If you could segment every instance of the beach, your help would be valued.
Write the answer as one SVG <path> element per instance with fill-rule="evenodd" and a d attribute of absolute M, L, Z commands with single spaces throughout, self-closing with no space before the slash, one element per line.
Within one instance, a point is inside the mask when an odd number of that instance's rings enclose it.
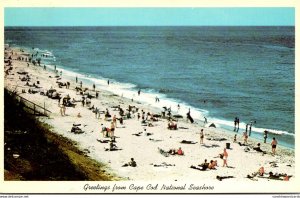
<path fill-rule="evenodd" d="M 4 66 L 5 71 L 12 67 L 5 75 L 5 88 L 16 93 L 24 98 L 45 108 L 51 112 L 48 117 L 36 117 L 39 121 L 50 125 L 52 132 L 76 142 L 78 148 L 91 158 L 107 165 L 107 172 L 111 172 L 124 180 L 143 181 L 184 181 L 217 180 L 217 177 L 232 181 L 245 181 L 256 180 L 272 182 L 281 182 L 282 176 L 279 180 L 268 177 L 270 172 L 290 175 L 290 181 L 295 179 L 295 151 L 277 144 L 275 156 L 271 152 L 271 144 L 272 134 L 268 135 L 267 143 L 263 143 L 263 138 L 260 140 L 249 137 L 246 146 L 239 145 L 244 143 L 243 129 L 237 133 L 237 141 L 233 142 L 235 133 L 227 133 L 223 129 L 205 126 L 201 123 L 190 123 L 183 114 L 183 118 L 176 118 L 177 130 L 168 130 L 168 118 L 157 116 L 158 121 L 150 121 L 150 115 L 146 124 L 142 124 L 137 114 L 142 115 L 142 109 L 146 114 L 161 115 L 162 110 L 147 104 L 126 98 L 98 88 L 94 91 L 92 86 L 84 83 L 81 88 L 80 78 L 77 83 L 62 73 L 53 71 L 46 67 L 35 65 L 25 60 L 28 56 L 18 48 L 7 48 L 5 58 L 12 57 L 12 66 Z M 75 107 L 66 107 L 65 115 L 61 115 L 61 105 L 57 99 L 53 99 L 41 94 L 53 88 L 63 97 L 70 97 L 71 101 L 74 100 Z M 102 126 L 110 128 L 114 114 L 118 118 L 114 133 L 115 139 L 114 143 L 119 150 L 113 151 L 108 150 L 111 138 L 103 137 Z M 206 158 L 208 161 L 217 160 L 216 169 L 202 171 L 191 167 L 199 168 Z M 131 118 L 123 117 L 123 125 L 119 121 L 120 116 L 119 107 L 126 111 L 130 106 L 139 111 L 131 113 Z M 91 97 L 91 105 L 82 104 L 81 100 L 85 93 L 99 97 Z M 223 167 L 223 159 L 218 155 L 223 153 L 224 148 L 227 148 L 228 158 L 228 167 Z M 162 152 L 172 149 L 178 150 L 180 146 L 185 155 L 173 155 Z M 263 176 L 252 176 L 252 173 L 256 172 L 263 166 L 265 171 Z M 26 81 L 20 80 L 28 74 L 30 78 L 29 85 L 35 84 L 38 88 L 27 86 Z M 137 167 L 125 166 L 132 157 L 137 163 Z M 74 124 L 79 125 L 80 133 L 70 132 Z M 200 132 L 202 128 L 204 132 L 203 144 L 200 144 Z M 96 117 L 93 111 L 97 107 L 100 111 L 100 118 Z M 259 148 L 267 153 L 254 151 L 258 143 L 262 144 Z M 57 82 L 70 83 L 69 87 L 59 86 Z M 105 119 L 104 113 L 107 109 L 112 117 Z M 36 90 L 36 93 L 29 93 L 29 89 Z M 82 89 L 81 94 L 76 87 Z M 177 112 L 172 112 L 173 116 Z"/>

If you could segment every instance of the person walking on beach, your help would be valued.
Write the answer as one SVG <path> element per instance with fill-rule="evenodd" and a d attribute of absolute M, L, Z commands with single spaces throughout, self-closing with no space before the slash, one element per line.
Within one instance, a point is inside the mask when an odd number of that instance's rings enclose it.
<path fill-rule="evenodd" d="M 204 117 L 204 124 L 207 124 L 208 122 L 206 117 Z"/>
<path fill-rule="evenodd" d="M 96 107 L 94 111 L 95 115 L 96 120 L 99 112 L 99 111 L 97 107 Z"/>
<path fill-rule="evenodd" d="M 277 145 L 277 141 L 274 136 L 273 139 L 271 143 L 272 149 L 272 154 L 275 155 Z"/>
<path fill-rule="evenodd" d="M 159 99 L 156 95 L 155 102 L 159 102 Z"/>
<path fill-rule="evenodd" d="M 78 83 L 78 79 L 76 75 L 75 81 L 76 79 L 76 83 Z"/>
<path fill-rule="evenodd" d="M 108 79 L 107 82 L 108 86 L 110 83 L 110 81 Z"/>
<path fill-rule="evenodd" d="M 194 123 L 194 119 L 191 117 L 190 112 L 190 107 L 189 110 L 187 114 L 187 121 L 191 121 L 189 122 Z"/>
<path fill-rule="evenodd" d="M 227 162 L 228 156 L 228 152 L 227 154 L 226 148 L 224 148 L 223 155 L 223 168 L 224 166 L 228 167 Z"/>
<path fill-rule="evenodd" d="M 266 129 L 264 132 L 264 143 L 266 143 L 267 137 L 267 135 L 268 131 Z"/>
<path fill-rule="evenodd" d="M 80 81 L 80 88 L 82 88 L 82 81 Z"/>
<path fill-rule="evenodd" d="M 95 84 L 93 84 L 93 89 L 95 92 Z"/>
<path fill-rule="evenodd" d="M 234 131 L 236 131 L 237 127 L 237 117 L 235 117 L 234 122 Z"/>
<path fill-rule="evenodd" d="M 138 97 L 140 95 L 141 91 L 139 88 L 138 93 Z"/>
<path fill-rule="evenodd" d="M 239 125 L 240 121 L 238 117 L 237 118 L 237 128 L 236 132 L 240 131 L 239 130 Z"/>
<path fill-rule="evenodd" d="M 203 144 L 204 134 L 203 129 L 201 129 L 200 134 L 200 144 Z"/>

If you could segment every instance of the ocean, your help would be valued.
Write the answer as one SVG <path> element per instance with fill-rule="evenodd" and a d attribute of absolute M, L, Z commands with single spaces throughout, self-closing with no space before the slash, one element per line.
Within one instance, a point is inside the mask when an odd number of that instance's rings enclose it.
<path fill-rule="evenodd" d="M 294 149 L 295 141 L 295 27 L 277 27 L 273 26 L 269 27 L 5 27 L 5 43 L 15 46 L 26 48 L 32 51 L 47 52 L 51 53 L 55 58 L 42 58 L 42 65 L 45 64 L 51 69 L 54 65 L 66 75 L 73 78 L 78 75 L 80 81 L 91 84 L 95 83 L 96 87 L 105 89 L 128 98 L 144 102 L 157 107 L 171 107 L 173 113 L 185 116 L 190 107 L 192 117 L 197 120 L 198 126 L 203 126 L 204 117 L 206 117 L 209 123 L 213 123 L 233 134 L 233 122 L 235 117 L 240 117 L 240 134 L 244 131 L 247 123 L 254 122 L 251 137 L 262 139 L 264 130 L 270 131 L 268 142 L 273 136 L 278 139 L 279 144 Z M 161 102 L 154 101 L 157 96 Z M 141 95 L 136 94 L 141 89 Z M 111 82 L 107 87 L 107 80 Z"/>

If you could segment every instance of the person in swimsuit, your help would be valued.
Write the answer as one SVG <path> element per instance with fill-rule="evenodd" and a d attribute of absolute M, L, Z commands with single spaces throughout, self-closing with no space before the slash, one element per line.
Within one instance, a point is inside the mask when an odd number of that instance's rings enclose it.
<path fill-rule="evenodd" d="M 228 167 L 227 162 L 228 154 L 226 150 L 226 148 L 224 148 L 223 157 L 223 168 L 224 166 Z"/>
<path fill-rule="evenodd" d="M 275 155 L 277 145 L 277 141 L 274 136 L 273 139 L 271 143 L 272 149 L 272 154 Z"/>
<path fill-rule="evenodd" d="M 203 129 L 201 129 L 200 134 L 200 144 L 203 144 L 204 134 Z"/>

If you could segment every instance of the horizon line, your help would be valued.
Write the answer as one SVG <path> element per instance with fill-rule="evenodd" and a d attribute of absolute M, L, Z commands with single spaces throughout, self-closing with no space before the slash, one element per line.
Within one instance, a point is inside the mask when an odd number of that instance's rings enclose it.
<path fill-rule="evenodd" d="M 6 25 L 3 27 L 295 27 L 295 25 L 62 25 L 48 26 L 44 25 L 40 26 L 34 25 L 27 26 L 21 25 Z"/>

